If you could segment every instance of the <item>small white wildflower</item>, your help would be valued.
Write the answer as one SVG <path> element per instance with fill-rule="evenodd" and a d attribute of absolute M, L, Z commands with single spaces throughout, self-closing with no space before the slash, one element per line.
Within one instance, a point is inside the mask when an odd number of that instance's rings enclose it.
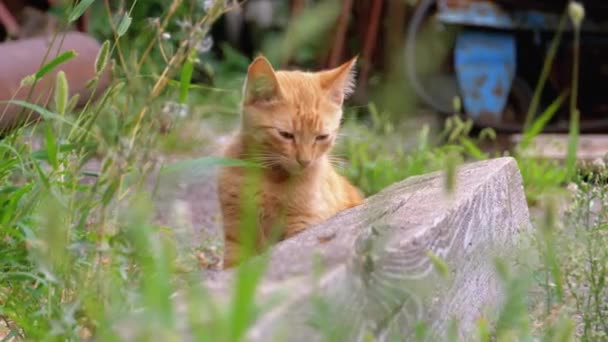
<path fill-rule="evenodd" d="M 180 105 L 177 103 L 172 101 L 168 101 L 164 103 L 162 109 L 162 113 L 165 115 L 172 115 L 177 111 L 177 107 Z"/>
<path fill-rule="evenodd" d="M 210 36 L 206 36 L 203 40 L 198 42 L 196 46 L 196 50 L 200 53 L 203 54 L 209 52 L 213 46 L 214 42 L 212 37 Z"/>
<path fill-rule="evenodd" d="M 161 39 L 167 40 L 171 39 L 171 34 L 167 32 L 163 32 L 161 36 L 163 38 Z"/>
<path fill-rule="evenodd" d="M 121 137 L 119 140 L 119 144 L 122 150 L 127 150 L 129 148 L 130 144 L 130 140 L 126 137 Z"/>
<path fill-rule="evenodd" d="M 574 194 L 578 192 L 579 189 L 577 184 L 575 183 L 569 183 L 567 187 L 567 189 L 570 193 Z"/>
<path fill-rule="evenodd" d="M 62 183 L 66 182 L 65 181 L 65 166 L 63 162 L 62 162 L 58 164 L 59 181 Z"/>
<path fill-rule="evenodd" d="M 189 28 L 191 27 L 191 23 L 189 21 L 185 20 L 176 20 L 176 25 L 183 29 Z"/>
<path fill-rule="evenodd" d="M 180 200 L 176 200 L 173 204 L 173 213 L 175 222 L 181 229 L 188 227 L 191 223 L 191 211 L 190 207 L 186 201 Z"/>
<path fill-rule="evenodd" d="M 105 239 L 103 239 L 100 244 L 97 248 L 97 251 L 100 252 L 106 252 L 110 250 L 111 248 L 107 240 Z"/>
<path fill-rule="evenodd" d="M 203 0 L 202 2 L 202 6 L 205 12 L 207 12 L 212 8 L 214 4 L 214 0 Z"/>
<path fill-rule="evenodd" d="M 181 104 L 177 112 L 177 116 L 181 118 L 184 118 L 188 116 L 189 108 L 187 104 Z"/>
<path fill-rule="evenodd" d="M 149 25 L 158 27 L 159 25 L 160 27 L 160 18 L 156 17 L 150 17 L 152 18 L 147 18 L 147 21 Z"/>
<path fill-rule="evenodd" d="M 576 1 L 571 1 L 568 6 L 568 13 L 571 20 L 573 24 L 576 29 L 579 29 L 585 16 L 585 11 L 584 7 L 580 2 Z"/>
<path fill-rule="evenodd" d="M 167 116 L 174 117 L 178 117 L 182 118 L 187 117 L 189 112 L 189 108 L 187 104 L 182 104 L 172 101 L 168 101 L 163 104 L 162 110 L 162 114 Z"/>
<path fill-rule="evenodd" d="M 597 170 L 601 170 L 605 169 L 606 166 L 604 161 L 603 158 L 596 158 L 592 163 L 593 167 L 599 169 Z"/>

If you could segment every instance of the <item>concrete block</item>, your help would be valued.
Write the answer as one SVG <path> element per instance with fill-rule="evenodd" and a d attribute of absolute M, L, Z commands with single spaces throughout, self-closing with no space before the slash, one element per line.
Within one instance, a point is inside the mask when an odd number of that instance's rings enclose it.
<path fill-rule="evenodd" d="M 272 248 L 268 265 L 256 297 L 258 304 L 272 307 L 260 315 L 248 332 L 247 341 L 266 341 L 284 338 L 290 341 L 320 341 L 329 338 L 314 324 L 328 324 L 338 340 L 360 340 L 367 335 L 384 341 L 394 337 L 410 341 L 415 323 L 425 321 L 436 339 L 444 336 L 453 319 L 457 318 L 459 336 L 468 341 L 476 331 L 476 322 L 482 316 L 491 321 L 500 305 L 502 297 L 501 287 L 494 270 L 494 257 L 508 257 L 517 250 L 520 240 L 531 227 L 521 176 L 515 160 L 507 157 L 463 165 L 458 169 L 455 190 L 448 197 L 444 189 L 444 174 L 440 172 L 408 178 L 367 199 L 363 205 L 346 211 Z M 234 280 L 234 271 L 228 270 L 213 275 L 206 283 L 214 298 L 226 298 Z M 448 265 L 444 276 L 438 272 L 434 256 Z"/>

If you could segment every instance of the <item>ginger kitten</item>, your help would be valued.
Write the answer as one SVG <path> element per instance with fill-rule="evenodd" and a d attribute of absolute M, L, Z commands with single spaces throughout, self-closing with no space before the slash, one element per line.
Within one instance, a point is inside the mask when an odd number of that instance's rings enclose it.
<path fill-rule="evenodd" d="M 313 73 L 297 71 L 274 71 L 268 60 L 260 55 L 250 64 L 244 88 L 241 127 L 225 151 L 226 157 L 257 162 L 263 166 L 255 197 L 259 212 L 258 225 L 256 235 L 256 246 L 259 250 L 266 246 L 277 226 L 279 239 L 287 238 L 304 230 L 313 224 L 320 222 L 347 208 L 360 204 L 363 200 L 360 192 L 333 168 L 328 155 L 337 137 L 342 115 L 342 105 L 345 98 L 353 91 L 355 58 L 334 69 Z M 220 172 L 218 189 L 224 225 L 225 241 L 224 267 L 231 267 L 237 263 L 237 249 L 240 243 L 239 218 L 241 211 L 241 196 L 245 184 L 246 170 L 240 167 L 224 167 Z"/>

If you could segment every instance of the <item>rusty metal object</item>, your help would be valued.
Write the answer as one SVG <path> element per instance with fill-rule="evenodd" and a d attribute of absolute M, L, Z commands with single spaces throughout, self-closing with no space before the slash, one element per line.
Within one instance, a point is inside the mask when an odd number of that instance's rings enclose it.
<path fill-rule="evenodd" d="M 110 79 L 108 66 L 102 76 L 95 91 L 86 87 L 87 82 L 95 77 L 94 63 L 101 45 L 90 36 L 79 32 L 68 32 L 63 39 L 56 39 L 51 47 L 51 37 L 41 37 L 26 39 L 0 44 L 0 101 L 14 100 L 23 100 L 43 106 L 48 103 L 53 91 L 56 75 L 61 69 L 65 72 L 69 85 L 71 97 L 76 94 L 80 95 L 79 105 L 84 104 L 92 95 L 95 99 L 108 86 Z M 35 84 L 30 99 L 26 98 L 32 86 L 20 87 L 21 81 L 26 77 L 35 73 L 43 63 L 43 58 L 47 51 L 52 51 L 46 61 L 50 61 L 53 57 L 66 51 L 73 50 L 77 53 L 76 57 L 60 65 Z M 24 111 L 18 105 L 0 103 L 0 131 L 10 130 L 18 126 L 38 119 L 38 115 L 34 114 L 30 116 L 28 111 Z"/>
<path fill-rule="evenodd" d="M 464 112 L 479 126 L 490 126 L 501 132 L 520 132 L 526 120 L 532 96 L 531 85 L 535 85 L 544 64 L 544 58 L 568 1 L 564 0 L 541 0 L 532 2 L 523 0 L 422 0 L 413 17 L 412 25 L 417 24 L 408 33 L 408 46 L 411 37 L 422 21 L 415 22 L 418 14 L 430 15 L 431 3 L 437 3 L 436 19 L 449 27 L 456 28 L 459 33 L 454 51 L 457 60 L 459 55 L 472 58 L 465 63 L 455 63 L 457 76 L 459 81 L 458 90 L 464 106 Z M 603 91 L 597 84 L 604 84 L 608 78 L 608 65 L 605 61 L 608 56 L 608 13 L 604 9 L 608 9 L 608 3 L 604 0 L 585 0 L 585 9 L 591 9 L 581 29 L 580 55 L 584 56 L 580 68 L 578 96 L 578 108 L 581 114 L 579 127 L 581 132 L 604 131 L 608 128 L 608 103 Z M 570 93 L 573 52 L 571 26 L 567 26 L 553 63 L 548 81 L 542 89 L 539 106 L 534 116 L 545 110 L 559 95 Z M 499 35 L 507 35 L 515 44 L 517 55 L 506 60 L 517 68 L 509 67 L 505 76 L 505 68 L 497 67 L 504 58 L 495 47 L 491 47 L 492 56 L 460 47 L 458 43 L 468 31 L 487 40 L 487 44 L 478 39 L 478 49 L 484 49 L 499 42 Z M 562 106 L 543 127 L 545 132 L 568 132 L 570 114 L 566 106 Z M 428 96 L 434 89 L 427 87 L 421 91 L 417 86 L 415 68 L 410 67 L 409 74 L 418 96 L 432 107 L 443 111 L 443 103 L 438 102 L 436 96 Z M 518 81 L 511 84 L 503 82 L 513 77 Z M 492 78 L 500 80 L 499 84 Z"/>
<path fill-rule="evenodd" d="M 19 19 L 20 29 L 17 37 L 20 39 L 49 35 L 53 35 L 61 26 L 58 19 L 54 16 L 42 10 L 29 6 L 22 9 Z"/>
<path fill-rule="evenodd" d="M 379 32 L 383 21 L 385 20 L 387 4 L 402 1 L 398 0 L 387 1 L 383 0 L 345 0 L 339 1 L 341 9 L 329 39 L 328 50 L 318 51 L 317 60 L 322 68 L 332 68 L 337 66 L 345 60 L 351 58 L 355 55 L 360 55 L 361 71 L 358 76 L 358 86 L 364 86 L 373 67 L 379 66 L 377 55 L 382 53 L 382 40 Z M 297 13 L 301 8 L 301 1 L 291 0 L 290 5 L 292 14 Z M 348 42 L 355 39 L 359 45 L 357 50 L 353 50 Z M 357 37 L 352 39 L 353 35 Z"/>
<path fill-rule="evenodd" d="M 0 0 L 0 40 L 29 38 L 30 37 L 51 34 L 59 27 L 57 18 L 48 11 L 53 7 L 59 4 L 59 0 Z M 75 29 L 81 32 L 88 32 L 89 9 L 75 22 Z M 6 34 L 2 32 L 1 28 L 5 28 Z"/>
<path fill-rule="evenodd" d="M 383 0 L 377 0 L 372 2 L 372 6 L 370 16 L 370 20 L 363 47 L 363 59 L 364 63 L 361 68 L 360 79 L 363 83 L 365 87 L 371 68 L 372 58 L 377 42 L 378 35 L 383 5 Z"/>
<path fill-rule="evenodd" d="M 16 37 L 19 33 L 20 29 L 19 25 L 16 20 L 12 15 L 8 8 L 7 8 L 2 0 L 0 0 L 0 22 L 7 32 L 10 37 Z"/>
<path fill-rule="evenodd" d="M 88 32 L 88 28 L 90 15 L 90 10 L 86 10 L 82 15 L 82 16 L 77 19 L 76 24 L 76 30 L 80 32 Z M 61 0 L 47 0 L 46 2 L 50 7 L 55 6 L 61 3 Z"/>
<path fill-rule="evenodd" d="M 351 13 L 353 5 L 353 0 L 345 0 L 342 4 L 342 9 L 336 25 L 334 43 L 331 49 L 329 60 L 327 67 L 332 68 L 336 67 L 342 62 L 342 58 L 348 26 L 350 21 Z"/>

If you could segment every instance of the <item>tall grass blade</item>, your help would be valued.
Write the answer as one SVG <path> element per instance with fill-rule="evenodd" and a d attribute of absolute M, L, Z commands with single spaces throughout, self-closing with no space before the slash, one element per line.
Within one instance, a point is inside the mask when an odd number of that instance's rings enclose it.
<path fill-rule="evenodd" d="M 95 62 L 95 71 L 98 76 L 102 73 L 106 66 L 109 58 L 109 53 L 110 43 L 107 39 L 102 45 L 96 57 Z"/>
<path fill-rule="evenodd" d="M 578 148 L 578 142 L 580 133 L 579 122 L 580 118 L 580 114 L 578 109 L 574 109 L 571 113 L 570 119 L 568 140 L 566 161 L 567 177 L 569 180 L 573 177 L 576 171 L 577 152 Z"/>
<path fill-rule="evenodd" d="M 578 98 L 579 76 L 580 36 L 580 26 L 575 25 L 574 30 L 574 41 L 572 71 L 572 81 L 570 103 L 570 120 L 569 127 L 568 148 L 566 162 L 567 170 L 567 174 L 569 178 L 573 177 L 575 173 L 577 148 L 578 146 L 578 140 L 580 132 L 579 126 L 580 114 L 577 104 Z"/>
<path fill-rule="evenodd" d="M 122 19 L 121 20 L 119 25 L 117 29 L 117 33 L 118 37 L 122 37 L 127 31 L 131 25 L 132 19 L 128 13 L 125 13 Z"/>
<path fill-rule="evenodd" d="M 536 136 L 541 133 L 546 125 L 553 117 L 563 103 L 568 93 L 562 92 L 558 98 L 553 101 L 537 119 L 535 119 L 529 129 L 524 132 L 524 135 L 520 145 L 524 149 L 529 146 L 529 145 Z"/>
<path fill-rule="evenodd" d="M 19 100 L 10 100 L 6 101 L 0 101 L 0 103 L 5 103 L 14 104 L 34 111 L 38 113 L 43 119 L 48 120 L 55 120 L 59 122 L 62 122 L 75 127 L 74 123 L 63 117 L 38 105 L 23 101 Z"/>
<path fill-rule="evenodd" d="M 66 112 L 68 102 L 69 94 L 69 86 L 64 71 L 60 70 L 57 74 L 56 78 L 56 82 L 54 94 L 54 101 L 55 109 L 57 113 L 63 116 Z"/>
<path fill-rule="evenodd" d="M 47 155 L 49 163 L 53 166 L 54 170 L 58 168 L 57 151 L 57 146 L 55 137 L 52 128 L 51 122 L 46 122 L 45 127 L 45 142 Z"/>
<path fill-rule="evenodd" d="M 69 50 L 54 58 L 49 62 L 41 67 L 35 74 L 35 80 L 39 80 L 48 73 L 54 70 L 58 66 L 77 56 L 77 53 L 73 50 Z"/>
<path fill-rule="evenodd" d="M 524 132 L 527 130 L 539 106 L 542 92 L 550 73 L 561 39 L 562 35 L 567 23 L 567 16 L 564 12 L 561 17 L 556 33 L 552 40 L 543 64 L 540 77 L 535 89 L 526 117 L 524 124 Z"/>
<path fill-rule="evenodd" d="M 465 137 L 461 137 L 460 140 L 461 145 L 464 147 L 465 151 L 469 154 L 474 158 L 478 160 L 484 160 L 488 158 L 488 157 L 487 153 L 485 153 L 469 138 Z"/>
<path fill-rule="evenodd" d="M 74 7 L 70 13 L 68 17 L 68 22 L 72 22 L 76 20 L 82 16 L 87 9 L 94 1 L 95 0 L 80 0 Z"/>
<path fill-rule="evenodd" d="M 182 104 L 186 104 L 188 99 L 188 92 L 191 82 L 193 72 L 194 68 L 192 58 L 187 58 L 182 68 L 181 76 L 180 80 L 180 84 L 179 103 Z"/>

